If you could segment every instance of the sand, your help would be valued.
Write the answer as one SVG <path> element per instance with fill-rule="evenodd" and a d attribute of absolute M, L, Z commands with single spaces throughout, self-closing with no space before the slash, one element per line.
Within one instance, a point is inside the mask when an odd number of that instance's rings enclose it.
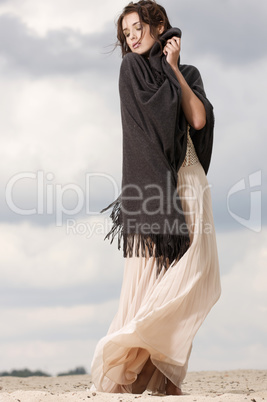
<path fill-rule="evenodd" d="M 189 372 L 186 378 L 182 388 L 185 395 L 181 396 L 153 396 L 147 392 L 141 395 L 123 394 L 112 394 L 97 392 L 93 392 L 89 390 L 91 383 L 89 375 L 82 375 L 55 377 L 30 377 L 26 378 L 12 377 L 0 377 L 0 401 L 33 402 L 63 402 L 73 401 L 116 402 L 144 401 L 149 402 L 170 402 L 174 401 L 187 402 L 208 402 L 206 401 L 219 402 L 229 401 L 236 402 L 242 401 L 249 402 L 254 402 L 267 401 L 267 370 L 237 370 L 231 371 Z"/>

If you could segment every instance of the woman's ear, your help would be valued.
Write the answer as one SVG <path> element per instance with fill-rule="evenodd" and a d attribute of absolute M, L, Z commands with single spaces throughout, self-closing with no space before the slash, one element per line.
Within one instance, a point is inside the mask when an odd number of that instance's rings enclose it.
<path fill-rule="evenodd" d="M 158 27 L 158 32 L 160 36 L 163 32 L 164 30 L 164 25 L 162 24 L 161 23 Z"/>

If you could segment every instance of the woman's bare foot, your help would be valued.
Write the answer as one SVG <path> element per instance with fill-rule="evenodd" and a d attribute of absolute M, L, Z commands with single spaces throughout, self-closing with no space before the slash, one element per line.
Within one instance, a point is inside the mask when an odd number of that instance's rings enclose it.
<path fill-rule="evenodd" d="M 166 395 L 183 395 L 182 390 L 174 384 L 168 379 L 167 378 L 166 391 Z"/>
<path fill-rule="evenodd" d="M 151 361 L 149 357 L 142 370 L 139 374 L 136 380 L 132 385 L 132 393 L 135 394 L 139 394 L 143 393 L 146 389 L 148 382 L 149 384 L 150 379 L 156 368 Z"/>

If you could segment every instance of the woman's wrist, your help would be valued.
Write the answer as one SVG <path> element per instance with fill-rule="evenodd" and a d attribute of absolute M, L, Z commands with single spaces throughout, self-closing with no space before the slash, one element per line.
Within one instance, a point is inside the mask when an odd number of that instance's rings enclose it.
<path fill-rule="evenodd" d="M 170 65 L 172 69 L 178 80 L 179 82 L 179 76 L 181 75 L 181 71 L 180 71 L 178 66 L 176 65 L 177 66 L 173 65 L 174 66 Z"/>
<path fill-rule="evenodd" d="M 178 75 L 182 73 L 180 71 L 178 65 L 170 65 L 176 76 L 180 76 Z"/>

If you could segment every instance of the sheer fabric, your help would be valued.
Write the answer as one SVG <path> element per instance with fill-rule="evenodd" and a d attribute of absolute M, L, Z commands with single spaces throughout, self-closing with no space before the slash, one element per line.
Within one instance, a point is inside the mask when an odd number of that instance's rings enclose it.
<path fill-rule="evenodd" d="M 181 197 L 182 205 L 190 235 L 190 247 L 180 260 L 174 265 L 156 275 L 156 265 L 154 257 L 137 257 L 125 258 L 123 280 L 117 314 L 112 321 L 107 334 L 98 342 L 93 359 L 91 368 L 92 378 L 94 385 L 92 389 L 104 392 L 132 393 L 132 385 L 149 357 L 156 368 L 152 376 L 148 380 L 147 390 L 154 392 L 165 392 L 166 378 L 170 379 L 177 387 L 181 387 L 182 382 L 186 375 L 193 339 L 208 313 L 220 296 L 221 290 L 216 239 L 212 211 L 212 204 L 210 190 L 205 173 L 197 157 L 188 129 L 187 136 L 188 145 L 185 160 L 178 173 L 178 185 L 177 190 Z"/>

